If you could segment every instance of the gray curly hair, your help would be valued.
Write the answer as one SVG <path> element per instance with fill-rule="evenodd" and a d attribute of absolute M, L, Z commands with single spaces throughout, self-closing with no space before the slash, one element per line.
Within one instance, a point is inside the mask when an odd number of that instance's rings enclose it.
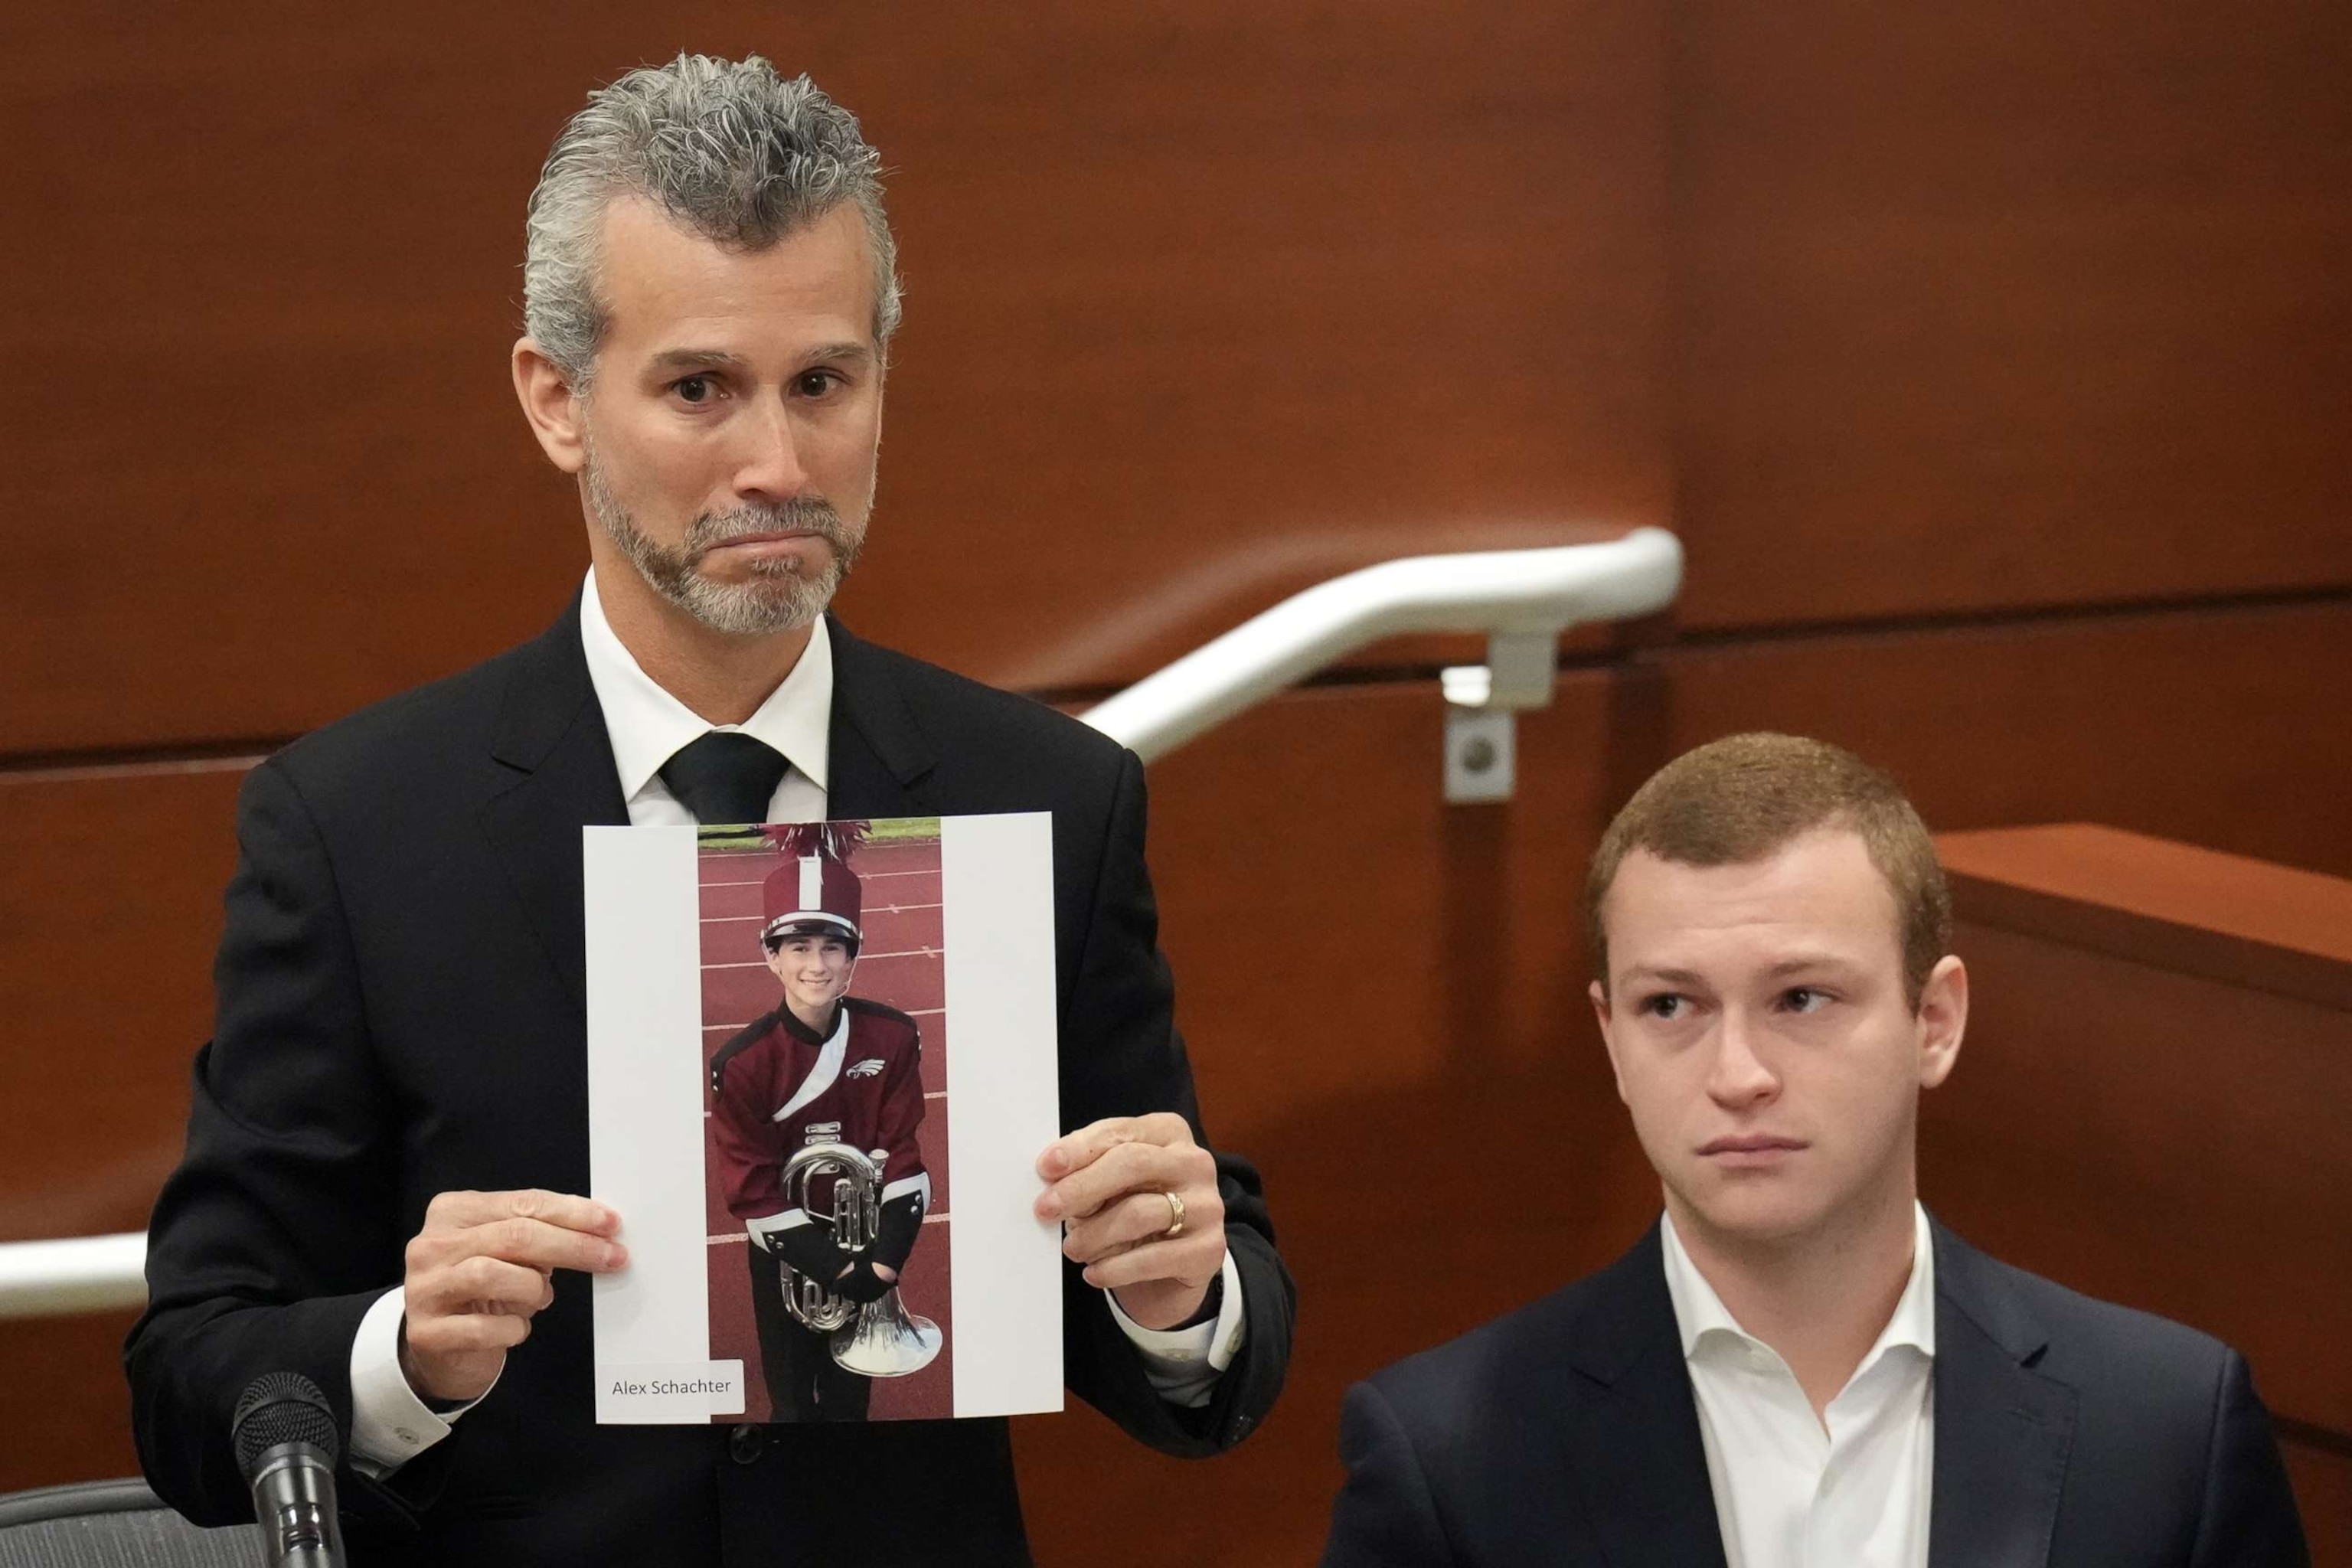
<path fill-rule="evenodd" d="M 757 55 L 739 62 L 684 53 L 664 66 L 638 68 L 593 93 L 554 142 L 529 205 L 524 279 L 524 329 L 579 393 L 586 393 L 608 317 L 597 289 L 602 219 L 614 194 L 636 194 L 660 205 L 672 218 L 725 247 L 757 252 L 845 203 L 855 203 L 866 225 L 875 271 L 874 338 L 884 351 L 900 321 L 901 297 L 894 242 L 882 205 L 879 154 L 863 140 L 856 119 L 803 76 L 786 80 Z"/>

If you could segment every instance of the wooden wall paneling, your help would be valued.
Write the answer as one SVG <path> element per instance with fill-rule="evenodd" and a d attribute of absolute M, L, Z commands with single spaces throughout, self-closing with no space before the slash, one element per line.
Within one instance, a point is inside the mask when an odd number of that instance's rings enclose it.
<path fill-rule="evenodd" d="M 0 1492 L 87 1480 L 134 1476 L 140 1473 L 131 1426 L 128 1393 L 121 1367 L 121 1347 L 138 1313 L 122 1310 L 70 1317 L 0 1322 L 0 1416 L 10 1421 L 10 1442 L 0 1449 Z"/>
<path fill-rule="evenodd" d="M 210 958 L 221 931 L 220 895 L 234 863 L 232 806 L 242 772 L 233 765 L 208 771 L 148 771 L 106 775 L 0 776 L 0 1004 L 10 1030 L 0 1054 L 0 1105 L 6 1106 L 8 1134 L 0 1141 L 0 1241 L 97 1234 L 144 1227 L 156 1190 L 181 1153 L 191 1062 L 211 1017 Z M 130 1315 L 103 1314 L 69 1320 L 0 1322 L 0 1428 L 16 1436 L 0 1448 L 0 1490 L 134 1471 L 119 1349 Z"/>
<path fill-rule="evenodd" d="M 2352 216 L 2352 11 L 2329 0 L 2295 0 L 2251 12 L 2096 1 L 2055 10 L 2017 0 L 1958 7 L 1700 4 L 1667 5 L 1676 302 L 1676 484 L 1694 568 L 1681 614 L 1690 626 L 1763 625 L 2352 583 L 2352 467 L 2343 460 L 2341 409 L 2352 405 L 2352 296 L 2340 286 Z"/>
<path fill-rule="evenodd" d="M 0 425 L 13 435 L 0 500 L 18 567 L 0 588 L 0 660 L 31 676 L 0 690 L 0 751 L 27 753 L 290 734 L 526 637 L 552 615 L 583 567 L 577 506 L 530 443 L 507 386 L 523 205 L 550 137 L 593 82 L 688 44 L 805 67 L 860 113 L 889 163 L 910 289 L 874 549 L 845 604 L 865 631 L 1004 684 L 1076 689 L 1123 682 L 1307 582 L 1402 551 L 1542 542 L 1664 516 L 1660 28 L 1644 11 L 1595 5 L 1505 7 L 1472 23 L 1427 1 L 1355 16 L 1221 4 L 1153 15 L 1072 5 L 920 17 L 831 3 L 775 14 L 589 5 L 552 34 L 524 14 L 440 5 L 390 19 L 263 6 L 234 17 L 126 15 L 119 47 L 90 50 L 80 14 L 37 15 L 11 30 L 33 86 L 1 114 L 8 209 L 42 215 L 37 240 L 0 253 L 0 279 L 22 304 L 0 331 Z"/>
<path fill-rule="evenodd" d="M 1736 645 L 1680 647 L 1650 655 L 1666 688 L 1667 754 L 1738 730 L 1779 729 L 1835 741 L 1894 772 L 1933 827 L 1944 830 L 2032 822 L 2095 821 L 2314 870 L 2352 876 L 2352 815 L 2341 809 L 2339 782 L 2352 771 L 2352 603 L 2132 614 L 2018 625 L 1759 639 Z"/>
<path fill-rule="evenodd" d="M 2339 1563 L 2352 1551 L 2352 1457 L 2337 1449 L 2315 1447 L 2290 1439 L 2283 1443 L 2283 1451 L 2315 1563 Z"/>
<path fill-rule="evenodd" d="M 101 1233 L 143 1226 L 157 1184 L 176 1161 L 184 1130 L 190 1063 L 211 1019 L 210 960 L 221 929 L 221 895 L 234 864 L 233 803 L 243 771 L 227 765 L 214 771 L 37 780 L 0 775 L 0 1016 L 9 1019 L 8 1046 L 0 1056 L 0 1100 L 9 1105 L 9 1136 L 0 1142 L 0 1236 L 10 1239 Z"/>

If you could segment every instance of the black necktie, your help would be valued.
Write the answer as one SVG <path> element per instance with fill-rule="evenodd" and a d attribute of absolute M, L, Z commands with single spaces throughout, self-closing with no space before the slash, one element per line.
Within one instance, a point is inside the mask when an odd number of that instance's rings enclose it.
<path fill-rule="evenodd" d="M 772 798 L 789 765 L 786 757 L 749 733 L 711 731 L 683 747 L 658 769 L 658 775 L 673 795 L 703 825 L 758 824 L 767 821 Z"/>

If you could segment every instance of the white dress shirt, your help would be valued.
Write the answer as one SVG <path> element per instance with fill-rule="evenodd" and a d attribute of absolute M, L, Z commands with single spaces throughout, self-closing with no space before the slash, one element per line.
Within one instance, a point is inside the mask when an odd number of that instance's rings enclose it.
<path fill-rule="evenodd" d="M 1696 1398 L 1711 1487 L 1728 1568 L 1927 1568 L 1933 1458 L 1932 1372 L 1935 1351 L 1934 1264 L 1928 1221 L 1915 1202 L 1915 1245 L 1910 1278 L 1889 1320 L 1849 1380 L 1818 1420 L 1796 1376 L 1778 1353 L 1740 1328 L 1691 1259 L 1668 1216 L 1661 1226 L 1664 1273 Z"/>
<path fill-rule="evenodd" d="M 604 716 L 631 826 L 695 826 L 695 820 L 657 775 L 676 751 L 712 730 L 749 733 L 782 754 L 790 763 L 771 801 L 769 822 L 822 821 L 826 817 L 834 666 L 826 622 L 820 616 L 803 655 L 776 689 L 742 724 L 711 726 L 646 674 L 615 634 L 603 610 L 592 568 L 581 598 L 582 643 L 591 681 Z M 351 1368 L 354 1408 L 353 1462 L 370 1474 L 384 1475 L 447 1436 L 451 1423 L 472 1405 L 436 1415 L 412 1391 L 397 1363 L 398 1333 L 404 1316 L 404 1292 L 397 1287 L 373 1303 L 355 1336 Z M 1204 1405 L 1244 1340 L 1244 1318 L 1239 1275 L 1229 1252 L 1223 1261 L 1222 1309 L 1213 1321 L 1184 1329 L 1154 1331 L 1137 1324 L 1105 1293 L 1114 1320 L 1140 1353 L 1148 1379 L 1164 1399 L 1191 1407 Z"/>

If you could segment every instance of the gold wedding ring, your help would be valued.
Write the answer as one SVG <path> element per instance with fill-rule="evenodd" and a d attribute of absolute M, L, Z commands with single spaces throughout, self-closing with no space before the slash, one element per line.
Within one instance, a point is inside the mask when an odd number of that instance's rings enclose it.
<path fill-rule="evenodd" d="M 1185 1228 L 1185 1204 L 1173 1191 L 1167 1191 L 1162 1194 L 1170 1207 L 1171 1221 L 1167 1228 L 1159 1235 L 1161 1239 L 1174 1238 L 1181 1235 Z"/>

